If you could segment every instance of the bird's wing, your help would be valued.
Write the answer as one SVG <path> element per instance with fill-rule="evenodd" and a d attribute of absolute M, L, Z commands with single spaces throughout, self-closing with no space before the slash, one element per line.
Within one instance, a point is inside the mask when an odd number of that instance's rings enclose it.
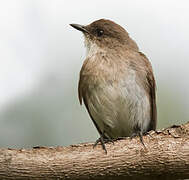
<path fill-rule="evenodd" d="M 80 77 L 78 88 L 78 94 L 80 103 L 82 106 L 82 99 L 83 101 L 90 116 L 90 117 L 92 120 L 96 128 L 101 136 L 103 135 L 103 131 L 102 133 L 99 127 L 93 118 L 88 106 L 87 98 L 85 97 L 85 93 L 83 91 L 85 90 L 83 86 L 82 85 L 82 81 Z"/>
<path fill-rule="evenodd" d="M 82 76 L 83 69 L 85 69 L 85 67 L 88 61 L 88 59 L 85 60 L 80 72 L 79 84 L 78 85 L 78 96 L 80 104 L 82 105 L 82 101 L 83 101 L 90 116 L 90 117 L 92 120 L 100 135 L 102 136 L 103 135 L 103 131 L 102 133 L 99 127 L 93 118 L 88 106 L 88 103 L 86 95 L 87 93 L 84 92 L 88 89 L 85 86 L 85 80 L 86 82 L 85 76 Z"/>
<path fill-rule="evenodd" d="M 78 87 L 78 96 L 80 104 L 81 106 L 82 104 L 82 97 L 83 99 L 82 94 L 82 83 L 81 78 L 80 76 Z"/>
<path fill-rule="evenodd" d="M 146 72 L 144 73 L 146 77 L 147 78 L 143 77 L 143 79 L 146 79 L 146 82 L 142 83 L 144 88 L 147 92 L 149 95 L 150 102 L 151 106 L 151 119 L 149 127 L 148 131 L 149 130 L 155 130 L 156 128 L 157 120 L 157 116 L 156 99 L 156 85 L 155 80 L 152 69 L 151 65 L 149 61 L 145 55 L 143 53 L 139 52 L 140 56 L 140 58 L 142 58 L 144 62 L 144 65 L 148 68 L 144 68 L 146 69 Z"/>
<path fill-rule="evenodd" d="M 85 84 L 86 78 L 85 77 L 87 76 L 83 76 L 83 72 L 85 71 L 87 63 L 88 63 L 88 57 L 84 62 L 80 71 L 80 74 L 78 88 L 78 95 L 80 104 L 82 105 L 82 100 L 84 97 L 83 96 L 85 93 L 86 87 L 85 89 Z"/>

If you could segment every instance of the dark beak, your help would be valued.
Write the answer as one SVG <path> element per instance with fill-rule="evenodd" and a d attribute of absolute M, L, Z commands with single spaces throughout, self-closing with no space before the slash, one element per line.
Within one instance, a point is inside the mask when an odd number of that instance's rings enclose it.
<path fill-rule="evenodd" d="M 85 26 L 77 24 L 71 24 L 69 25 L 76 29 L 83 32 L 88 33 L 88 32 Z"/>

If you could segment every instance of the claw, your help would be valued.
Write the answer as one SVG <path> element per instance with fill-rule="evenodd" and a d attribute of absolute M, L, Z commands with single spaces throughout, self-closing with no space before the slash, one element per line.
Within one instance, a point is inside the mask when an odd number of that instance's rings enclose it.
<path fill-rule="evenodd" d="M 94 149 L 99 142 L 100 142 L 103 150 L 104 150 L 107 155 L 107 151 L 105 145 L 104 139 L 102 135 L 101 134 L 100 138 L 98 138 L 93 146 Z"/>
<path fill-rule="evenodd" d="M 139 134 L 140 140 L 144 147 L 146 148 L 146 147 L 143 140 L 143 135 L 141 131 Z"/>
<path fill-rule="evenodd" d="M 114 139 L 111 139 L 111 138 L 104 135 L 104 133 L 100 135 L 100 138 L 98 138 L 93 146 L 94 149 L 98 143 L 101 143 L 102 148 L 105 152 L 107 155 L 107 149 L 106 151 L 105 143 L 112 142 L 114 145 Z"/>
<path fill-rule="evenodd" d="M 141 132 L 136 132 L 138 133 L 134 133 L 131 135 L 131 139 L 137 136 L 139 136 L 140 140 L 140 141 L 145 148 L 146 148 L 146 147 L 143 140 L 143 133 Z"/>

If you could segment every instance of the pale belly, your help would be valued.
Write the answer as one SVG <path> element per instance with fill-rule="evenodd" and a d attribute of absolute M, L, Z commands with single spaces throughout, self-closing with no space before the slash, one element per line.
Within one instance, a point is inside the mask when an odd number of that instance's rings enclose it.
<path fill-rule="evenodd" d="M 136 126 L 140 127 L 142 132 L 146 132 L 148 128 L 150 120 L 150 105 L 149 100 L 145 93 L 145 91 L 138 86 L 134 80 L 130 79 L 129 81 L 122 81 L 118 84 L 109 84 L 104 83 L 97 86 L 90 86 L 87 97 L 87 102 L 90 113 L 96 123 L 100 129 L 102 133 L 104 133 L 111 138 L 114 138 L 130 136 L 134 133 L 134 130 Z"/>

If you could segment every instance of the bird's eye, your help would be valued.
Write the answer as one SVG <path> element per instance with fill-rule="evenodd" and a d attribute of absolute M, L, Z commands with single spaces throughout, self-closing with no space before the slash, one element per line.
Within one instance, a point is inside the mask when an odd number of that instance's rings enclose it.
<path fill-rule="evenodd" d="M 97 29 L 97 36 L 99 37 L 103 35 L 104 33 L 104 31 L 100 29 Z"/>

